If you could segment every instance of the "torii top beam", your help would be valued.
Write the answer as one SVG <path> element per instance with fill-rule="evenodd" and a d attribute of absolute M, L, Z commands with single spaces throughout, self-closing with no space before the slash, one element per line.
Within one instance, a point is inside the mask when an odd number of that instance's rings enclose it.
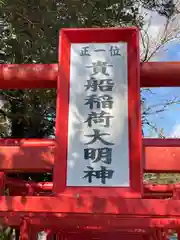
<path fill-rule="evenodd" d="M 56 88 L 56 85 L 58 73 L 58 64 L 0 64 L 0 89 L 9 89 L 38 88 Z M 145 62 L 139 64 L 141 65 L 140 72 L 140 77 L 141 75 L 140 81 L 141 87 L 176 87 L 180 86 L 180 62 Z"/>

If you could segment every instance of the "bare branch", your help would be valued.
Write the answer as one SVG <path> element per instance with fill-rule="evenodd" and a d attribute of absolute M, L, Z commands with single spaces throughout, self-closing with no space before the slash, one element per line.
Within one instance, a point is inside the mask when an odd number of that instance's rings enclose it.
<path fill-rule="evenodd" d="M 149 61 L 159 53 L 163 53 L 167 44 L 172 41 L 178 40 L 180 36 L 180 10 L 179 12 L 180 6 L 180 0 L 176 0 L 176 10 L 173 16 L 170 18 L 161 17 L 162 24 L 156 25 L 154 25 L 158 28 L 158 32 L 153 32 L 153 34 L 152 35 L 153 23 L 152 24 L 153 14 L 155 13 L 149 13 L 149 17 L 145 26 L 141 31 L 141 50 L 142 48 L 141 56 L 141 60 L 142 62 L 147 61 Z M 158 19 L 160 19 L 161 18 L 157 15 Z"/>

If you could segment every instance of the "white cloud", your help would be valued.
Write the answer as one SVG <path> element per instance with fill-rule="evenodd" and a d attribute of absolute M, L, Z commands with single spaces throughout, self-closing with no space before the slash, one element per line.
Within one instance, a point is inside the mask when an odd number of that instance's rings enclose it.
<path fill-rule="evenodd" d="M 157 38 L 157 36 L 165 24 L 166 22 L 166 18 L 162 16 L 161 16 L 156 12 L 152 11 L 142 8 L 141 11 L 141 13 L 144 17 L 145 24 L 144 27 L 145 29 L 148 28 L 148 33 L 151 38 Z"/>
<path fill-rule="evenodd" d="M 156 39 L 159 34 L 162 30 L 164 26 L 166 21 L 165 18 L 154 12 L 152 14 L 151 12 L 151 17 L 149 19 L 151 22 L 151 24 L 148 31 L 149 32 L 149 36 L 152 38 L 155 38 Z"/>
<path fill-rule="evenodd" d="M 143 38 L 142 37 L 140 38 L 141 60 L 143 60 L 158 61 L 163 54 L 161 53 L 164 53 L 163 49 L 159 48 L 159 44 L 160 46 L 163 34 L 164 36 L 163 31 L 165 28 L 166 21 L 167 21 L 165 17 L 161 16 L 156 12 L 154 12 L 143 8 L 141 9 L 140 10 L 140 14 L 145 17 L 144 18 L 145 23 L 142 30 L 142 34 Z M 147 54 L 148 52 L 148 56 Z"/>
<path fill-rule="evenodd" d="M 180 138 L 180 124 L 178 124 L 174 126 L 170 135 L 171 138 Z"/>
<path fill-rule="evenodd" d="M 142 34 L 144 36 L 145 48 L 141 42 L 141 59 L 144 60 L 145 55 L 147 59 L 151 61 L 157 61 L 165 59 L 166 62 L 167 60 L 167 50 L 179 44 L 179 38 L 178 36 L 180 35 L 179 31 L 180 27 L 180 14 L 176 14 L 172 17 L 170 21 L 168 22 L 167 18 L 158 14 L 157 12 L 148 10 L 142 8 L 140 11 L 140 15 L 144 16 L 145 24 L 143 27 Z M 180 9 L 180 0 L 178 0 L 179 6 Z M 148 49 L 148 56 L 147 58 L 146 54 Z M 177 61 L 179 58 L 179 56 L 177 56 Z M 148 33 L 148 38 L 147 36 Z"/>

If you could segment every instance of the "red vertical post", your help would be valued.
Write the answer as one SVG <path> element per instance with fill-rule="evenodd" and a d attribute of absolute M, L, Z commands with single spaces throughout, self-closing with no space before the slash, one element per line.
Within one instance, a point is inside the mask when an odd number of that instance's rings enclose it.
<path fill-rule="evenodd" d="M 56 240 L 62 240 L 63 239 L 60 233 L 57 233 L 56 236 Z"/>
<path fill-rule="evenodd" d="M 29 239 L 33 240 L 37 240 L 38 238 L 38 230 L 33 228 L 33 230 L 31 227 L 30 232 L 30 238 Z"/>
<path fill-rule="evenodd" d="M 53 240 L 54 235 L 54 231 L 53 231 L 50 229 L 49 229 L 45 232 L 47 233 L 46 240 Z"/>
<path fill-rule="evenodd" d="M 156 240 L 168 240 L 167 234 L 165 230 L 161 229 L 154 229 L 150 235 L 151 235 L 151 238 L 149 239 Z"/>
<path fill-rule="evenodd" d="M 4 172 L 0 172 L 0 195 L 4 195 L 5 185 L 6 178 L 6 174 Z"/>
<path fill-rule="evenodd" d="M 33 187 L 30 185 L 28 187 L 28 191 L 27 195 L 30 196 L 31 196 L 35 195 L 35 191 Z"/>
<path fill-rule="evenodd" d="M 177 232 L 177 239 L 180 240 L 180 228 Z"/>
<path fill-rule="evenodd" d="M 20 240 L 30 240 L 30 234 L 29 227 L 30 229 L 29 223 L 29 219 L 27 218 L 23 218 L 21 222 L 20 229 Z"/>
<path fill-rule="evenodd" d="M 68 240 L 69 239 L 67 234 L 67 236 L 62 232 L 60 232 L 56 234 L 56 240 Z M 73 239 L 75 239 L 74 237 Z"/>

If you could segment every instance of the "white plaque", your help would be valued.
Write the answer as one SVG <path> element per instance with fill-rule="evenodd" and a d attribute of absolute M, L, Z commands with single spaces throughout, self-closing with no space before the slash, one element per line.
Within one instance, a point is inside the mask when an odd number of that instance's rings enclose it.
<path fill-rule="evenodd" d="M 68 131 L 67 177 L 66 182 L 66 186 L 84 186 L 89 187 L 93 186 L 108 187 L 130 187 L 129 170 L 129 150 L 128 127 L 128 86 L 127 47 L 127 43 L 123 42 L 115 43 L 103 43 L 71 44 L 70 79 Z"/>

